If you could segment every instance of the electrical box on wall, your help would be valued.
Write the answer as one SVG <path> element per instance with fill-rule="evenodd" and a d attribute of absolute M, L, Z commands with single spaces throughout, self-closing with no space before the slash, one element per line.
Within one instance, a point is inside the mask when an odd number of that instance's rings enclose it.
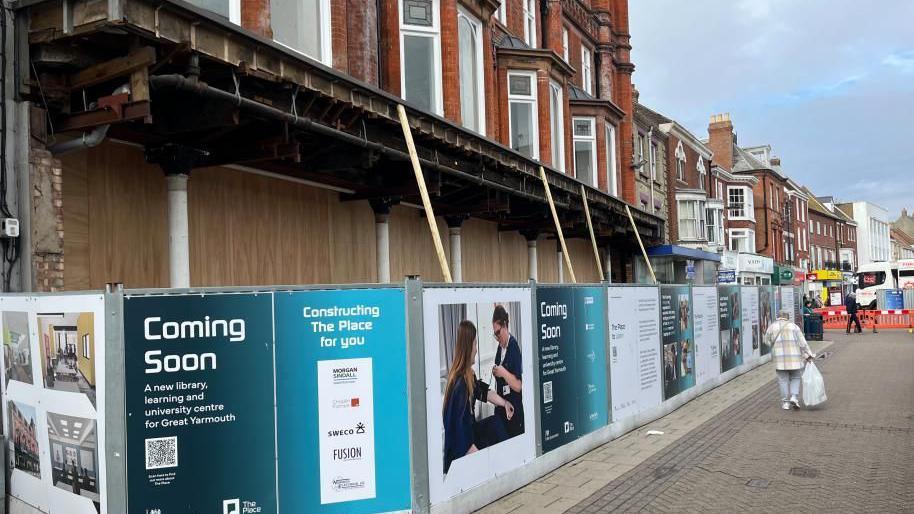
<path fill-rule="evenodd" d="M 7 238 L 15 238 L 19 237 L 19 220 L 15 218 L 2 218 L 0 221 L 0 237 Z"/>

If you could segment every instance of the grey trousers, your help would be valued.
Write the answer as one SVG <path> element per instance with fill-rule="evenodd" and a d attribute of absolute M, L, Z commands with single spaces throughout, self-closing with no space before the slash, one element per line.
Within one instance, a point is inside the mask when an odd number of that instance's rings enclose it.
<path fill-rule="evenodd" d="M 799 396 L 800 390 L 800 386 L 803 369 L 798 369 L 794 370 L 776 370 L 776 373 L 782 401 L 786 401 L 792 396 Z"/>

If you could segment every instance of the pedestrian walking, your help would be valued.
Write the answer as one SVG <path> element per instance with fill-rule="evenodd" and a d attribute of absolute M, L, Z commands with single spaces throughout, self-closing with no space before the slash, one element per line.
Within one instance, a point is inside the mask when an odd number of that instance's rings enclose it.
<path fill-rule="evenodd" d="M 798 396 L 805 361 L 812 360 L 815 356 L 808 344 L 801 329 L 794 323 L 790 321 L 790 313 L 786 310 L 781 310 L 777 316 L 777 320 L 769 326 L 764 336 L 764 342 L 771 347 L 772 360 L 775 366 L 783 410 L 800 409 Z"/>
<path fill-rule="evenodd" d="M 851 326 L 852 322 L 856 324 L 855 333 L 862 333 L 861 323 L 857 315 L 858 309 L 856 298 L 856 294 L 852 291 L 847 294 L 845 298 L 845 305 L 848 318 L 846 333 L 850 335 Z"/>

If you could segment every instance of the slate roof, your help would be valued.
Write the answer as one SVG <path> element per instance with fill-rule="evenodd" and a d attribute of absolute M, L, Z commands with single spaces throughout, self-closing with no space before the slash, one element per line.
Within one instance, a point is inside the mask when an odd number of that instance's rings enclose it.
<path fill-rule="evenodd" d="M 531 47 L 522 39 L 515 36 L 509 34 L 505 34 L 495 45 L 502 48 L 519 49 L 531 49 Z"/>
<path fill-rule="evenodd" d="M 597 99 L 579 87 L 573 84 L 569 84 L 569 100 L 573 101 L 578 100 L 591 101 Z"/>

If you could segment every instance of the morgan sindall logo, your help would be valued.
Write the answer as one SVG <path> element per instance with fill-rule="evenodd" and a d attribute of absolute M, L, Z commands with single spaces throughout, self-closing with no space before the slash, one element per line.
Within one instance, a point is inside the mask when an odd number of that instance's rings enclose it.
<path fill-rule="evenodd" d="M 223 501 L 223 505 L 222 514 L 241 514 L 240 505 L 240 499 L 227 499 Z"/>

